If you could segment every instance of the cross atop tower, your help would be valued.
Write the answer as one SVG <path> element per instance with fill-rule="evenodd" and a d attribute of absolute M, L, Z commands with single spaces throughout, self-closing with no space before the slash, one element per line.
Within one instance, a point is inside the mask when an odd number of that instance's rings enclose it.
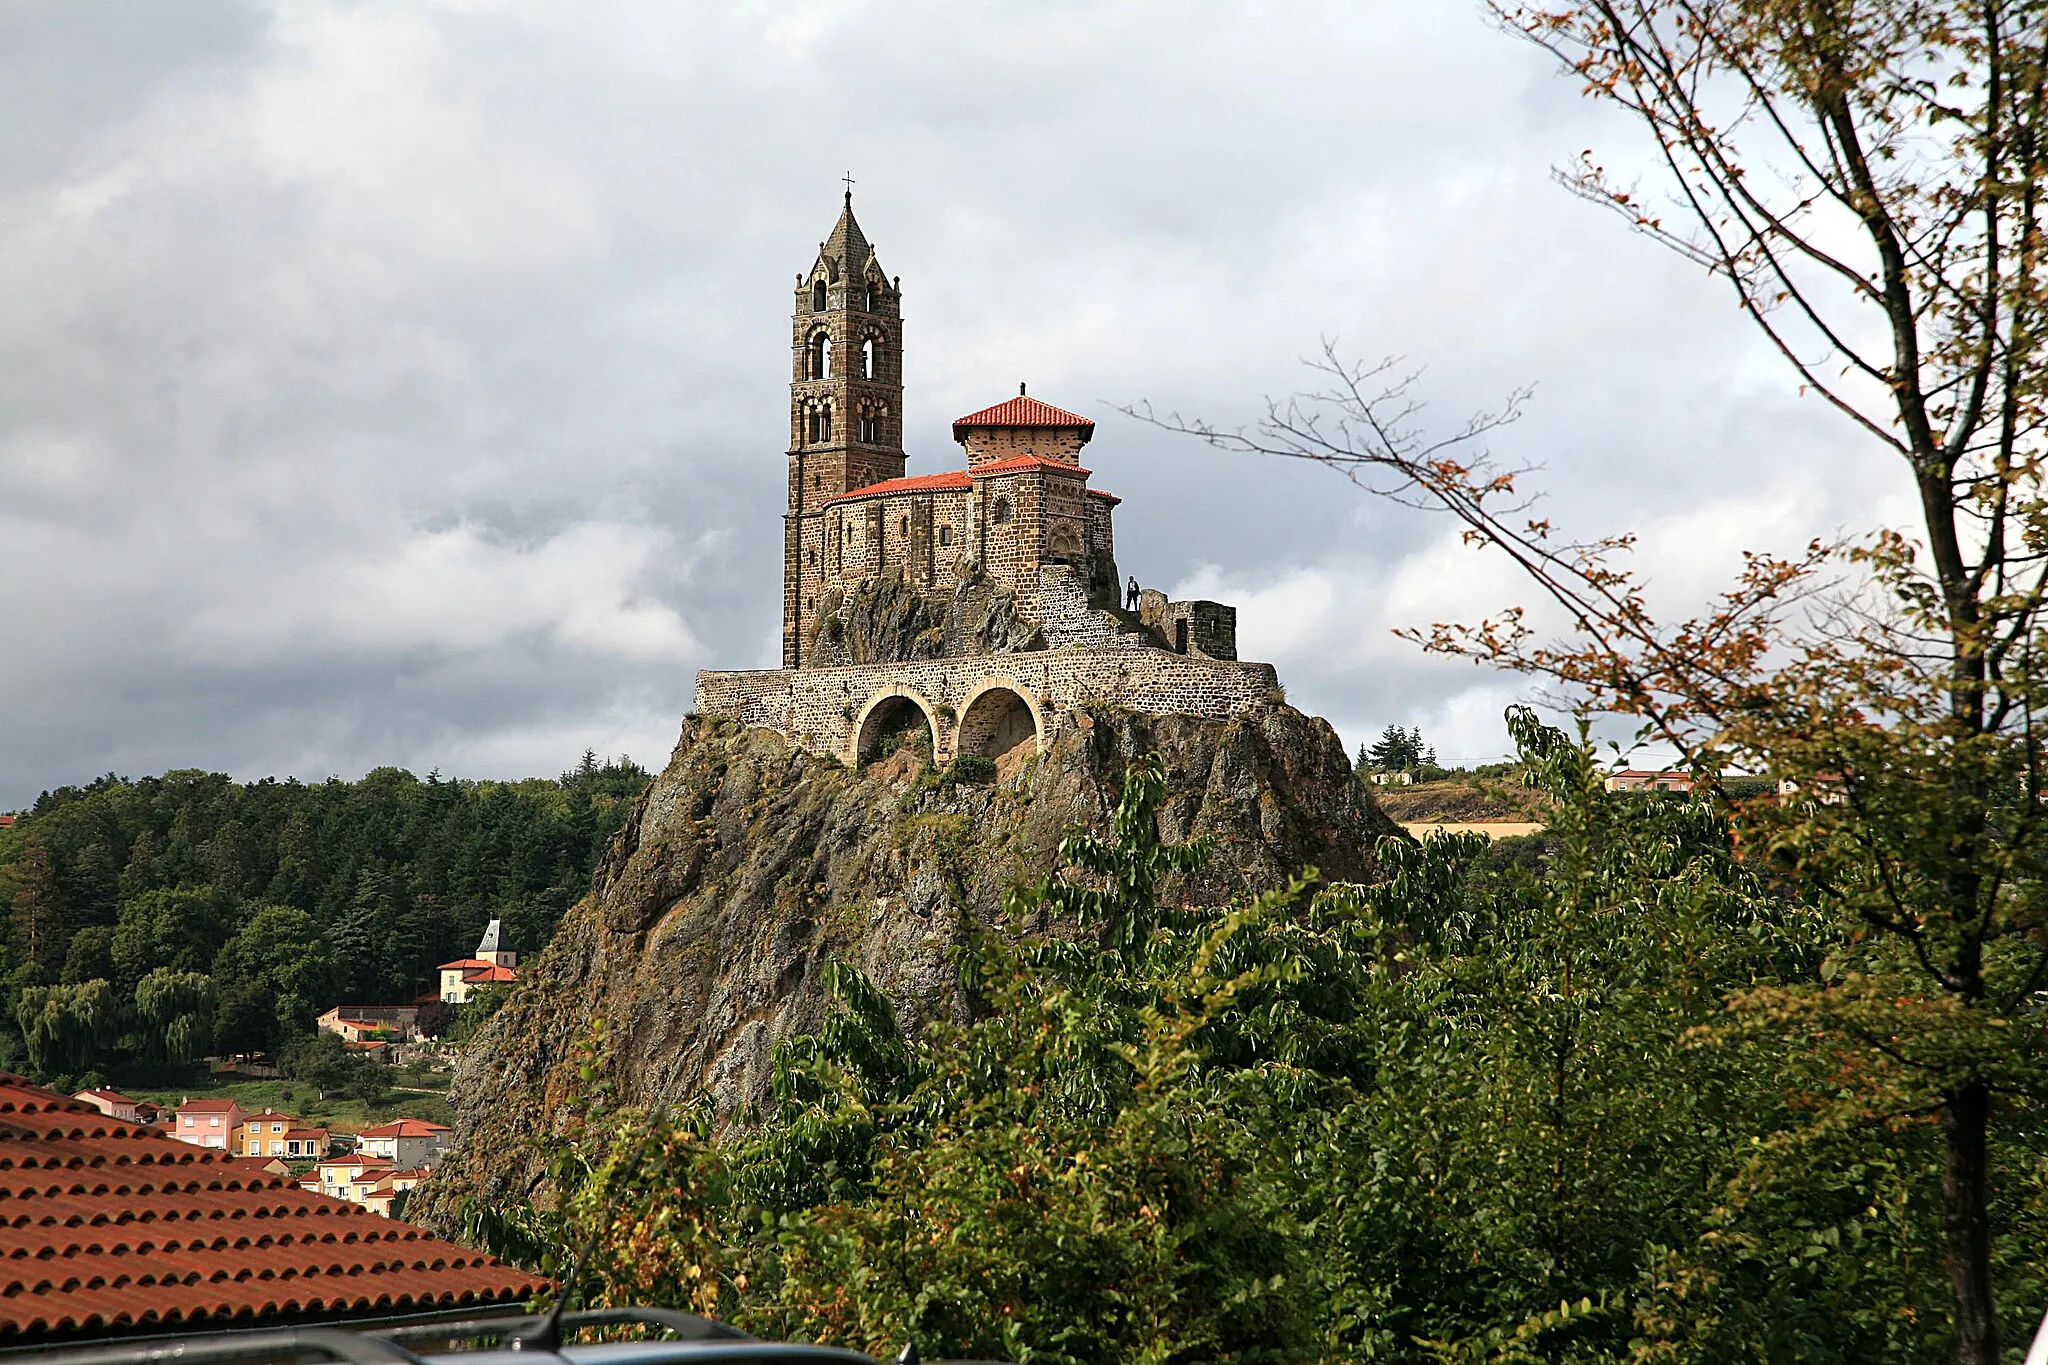
<path fill-rule="evenodd" d="M 850 205 L 851 190 L 856 182 L 848 171 L 842 178 L 845 185 L 845 196 L 846 202 Z"/>

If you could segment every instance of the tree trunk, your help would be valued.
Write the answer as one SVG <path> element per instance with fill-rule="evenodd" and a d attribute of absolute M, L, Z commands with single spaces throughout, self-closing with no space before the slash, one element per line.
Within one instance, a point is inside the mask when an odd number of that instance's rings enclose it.
<path fill-rule="evenodd" d="M 1944 1097 L 1943 1122 L 1946 1150 L 1942 1188 L 1948 1265 L 1953 1290 L 1957 1365 L 1999 1365 L 2000 1349 L 1990 1281 L 1990 1239 L 1986 1206 L 1988 1181 L 1987 1132 L 1989 1099 L 1987 1086 L 1979 1080 L 1952 1090 Z"/>

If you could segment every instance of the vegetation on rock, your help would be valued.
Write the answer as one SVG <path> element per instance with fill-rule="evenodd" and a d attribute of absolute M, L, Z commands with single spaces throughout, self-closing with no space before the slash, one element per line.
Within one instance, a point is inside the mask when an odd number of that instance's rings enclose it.
<path fill-rule="evenodd" d="M 1757 993 L 1817 986 L 1847 945 L 1838 922 L 1746 869 L 1713 805 L 1607 794 L 1590 751 L 1520 713 L 1511 718 L 1530 775 L 1552 801 L 1552 843 L 1538 867 L 1488 866 L 1483 839 L 1385 840 L 1383 877 L 1371 885 L 1292 882 L 1216 906 L 1161 893 L 1210 850 L 1161 840 L 1162 769 L 1134 761 L 1105 835 L 1070 833 L 1057 871 L 1011 894 L 998 932 L 970 932 L 956 954 L 964 1012 L 919 1031 L 849 962 L 824 973 L 834 1005 L 817 1028 L 776 1046 L 768 1092 L 740 1125 L 723 1125 L 701 1096 L 664 1106 L 630 1105 L 613 1083 L 617 1030 L 591 1027 L 577 1066 L 592 1105 L 544 1140 L 540 1200 L 475 1199 L 468 1227 L 502 1253 L 559 1272 L 590 1248 L 579 1297 L 593 1303 L 656 1302 L 716 1314 L 760 1333 L 832 1342 L 887 1356 L 912 1339 L 921 1353 L 1032 1361 L 1414 1359 L 1500 1361 L 1936 1359 L 1948 1346 L 1935 1125 L 1846 1122 L 1840 1101 L 1856 1084 L 1814 1055 L 1802 1020 L 1730 1008 Z M 2040 1289 L 2025 1264 L 2044 1205 L 2043 1150 L 2001 1186 L 2001 1287 L 2032 1312 Z"/>

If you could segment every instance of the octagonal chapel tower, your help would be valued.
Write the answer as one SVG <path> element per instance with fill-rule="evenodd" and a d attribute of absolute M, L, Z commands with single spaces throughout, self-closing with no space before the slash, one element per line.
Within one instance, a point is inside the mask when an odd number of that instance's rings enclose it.
<path fill-rule="evenodd" d="M 807 274 L 798 276 L 792 324 L 788 509 L 786 514 L 782 667 L 800 667 L 803 638 L 818 596 L 823 559 L 822 516 L 829 499 L 904 474 L 900 291 L 884 272 L 852 213 L 849 189 L 842 212 Z"/>

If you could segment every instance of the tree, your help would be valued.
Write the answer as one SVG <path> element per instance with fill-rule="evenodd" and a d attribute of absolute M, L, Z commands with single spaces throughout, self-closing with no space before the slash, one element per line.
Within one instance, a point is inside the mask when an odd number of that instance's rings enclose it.
<path fill-rule="evenodd" d="M 68 946 L 68 921 L 56 862 L 47 843 L 31 837 L 24 845 L 12 867 L 14 891 L 12 907 L 15 936 L 28 962 L 54 975 Z"/>
<path fill-rule="evenodd" d="M 154 1061 L 193 1062 L 205 1056 L 212 1040 L 212 1018 L 215 1002 L 211 978 L 198 973 L 158 967 L 141 979 L 134 992 L 133 1005 L 137 1050 Z"/>
<path fill-rule="evenodd" d="M 280 1070 L 286 1076 L 313 1085 L 322 1095 L 345 1094 L 369 1104 L 375 1103 L 387 1089 L 383 1065 L 349 1050 L 343 1039 L 331 1032 L 293 1034 L 281 1049 L 279 1057 Z"/>
<path fill-rule="evenodd" d="M 26 1041 L 31 1065 L 45 1077 L 72 1074 L 91 1068 L 116 1037 L 123 1022 L 121 1002 L 107 980 L 97 979 L 77 984 L 23 988 L 17 1000 L 16 1019 Z"/>
<path fill-rule="evenodd" d="M 209 968 L 231 931 L 233 915 L 229 903 L 209 886 L 201 889 L 160 889 L 144 892 L 121 904 L 110 947 L 117 981 L 129 991 L 154 969 L 167 968 L 182 972 L 202 972 Z"/>
<path fill-rule="evenodd" d="M 1783 1078 L 1798 1049 L 1779 1034 L 1720 1029 L 1729 993 L 1816 980 L 1843 937 L 1827 913 L 1773 896 L 1736 855 L 1725 814 L 1703 800 L 1644 805 L 1606 791 L 1594 751 L 1518 711 L 1510 718 L 1524 768 L 1554 809 L 1542 857 L 1523 863 L 1473 835 L 1381 841 L 1386 879 L 1370 887 L 1291 884 L 1220 907 L 1182 907 L 1157 889 L 1199 853 L 1158 839 L 1156 768 L 1134 764 L 1110 831 L 1070 835 L 1064 872 L 1016 890 L 1001 934 L 967 925 L 961 972 L 970 1015 L 907 1033 L 886 995 L 845 962 L 826 972 L 835 1005 L 819 1032 L 777 1046 L 770 1105 L 717 1133 L 709 1107 L 664 1115 L 605 1109 L 602 1027 L 583 1050 L 582 1091 L 594 1099 L 543 1152 L 550 1185 L 542 1205 L 472 1205 L 468 1225 L 501 1254 L 558 1269 L 591 1247 L 586 1293 L 599 1302 L 657 1303 L 717 1314 L 755 1331 L 858 1348 L 1050 1362 L 1200 1359 L 1522 1361 L 1928 1359 L 1925 1305 L 1942 1294 L 1928 1209 L 1903 1195 L 1939 1139 L 1924 1126 L 1837 1125 L 1816 1138 Z M 2030 1171 L 2020 1181 L 2035 1200 L 2048 1182 Z"/>
<path fill-rule="evenodd" d="M 1419 728 L 1404 729 L 1395 725 L 1388 725 L 1376 742 L 1362 753 L 1367 765 L 1379 771 L 1408 771 L 1436 763 L 1434 749 L 1425 745 Z"/>
<path fill-rule="evenodd" d="M 220 990 L 225 1024 L 231 1016 L 237 1041 L 248 1043 L 260 1035 L 262 1047 L 275 1047 L 294 1031 L 309 1031 L 317 1014 L 333 1003 L 340 985 L 340 971 L 329 946 L 310 915 L 294 907 L 261 906 L 222 948 L 214 964 L 213 976 Z M 268 1004 L 268 1028 L 260 1028 L 255 1011 Z"/>
<path fill-rule="evenodd" d="M 1489 0 L 1501 22 L 1555 54 L 1587 93 L 1632 115 L 1665 170 L 1669 204 L 1612 181 L 1590 153 L 1563 181 L 1726 284 L 1802 386 L 1834 407 L 1875 453 L 1898 461 L 1917 497 L 1918 523 L 1782 558 L 1753 554 L 1722 600 L 1672 625 L 1651 615 L 1624 536 L 1566 538 L 1527 514 L 1520 469 L 1493 462 L 1479 440 L 1515 418 L 1520 395 L 1441 440 L 1416 430 L 1413 385 L 1388 364 L 1352 365 L 1325 348 L 1326 388 L 1274 406 L 1254 432 L 1167 421 L 1224 446 L 1327 463 L 1379 495 L 1451 512 L 1472 540 L 1508 555 L 1572 625 L 1565 639 L 1539 640 L 1517 608 L 1474 626 L 1442 625 L 1415 635 L 1427 648 L 1475 656 L 1566 684 L 1590 707 L 1634 718 L 1708 777 L 1739 763 L 1830 799 L 1744 808 L 1745 839 L 1774 856 L 1802 894 L 1840 918 L 1845 942 L 1823 982 L 1748 992 L 1735 1006 L 1821 1043 L 1792 1054 L 1833 1064 L 1805 1077 L 1820 1123 L 1938 1120 L 1944 1138 L 1939 1186 L 1955 1360 L 1980 1365 L 2000 1359 L 1998 1291 L 2038 1293 L 1997 1263 L 1991 1195 L 2000 1128 L 2034 1122 L 2040 1018 L 2031 1001 L 2048 970 L 2044 755 L 2039 735 L 2048 515 L 2042 489 L 2044 203 L 2048 23 L 2035 0 L 1574 0 L 1535 5 Z"/>

